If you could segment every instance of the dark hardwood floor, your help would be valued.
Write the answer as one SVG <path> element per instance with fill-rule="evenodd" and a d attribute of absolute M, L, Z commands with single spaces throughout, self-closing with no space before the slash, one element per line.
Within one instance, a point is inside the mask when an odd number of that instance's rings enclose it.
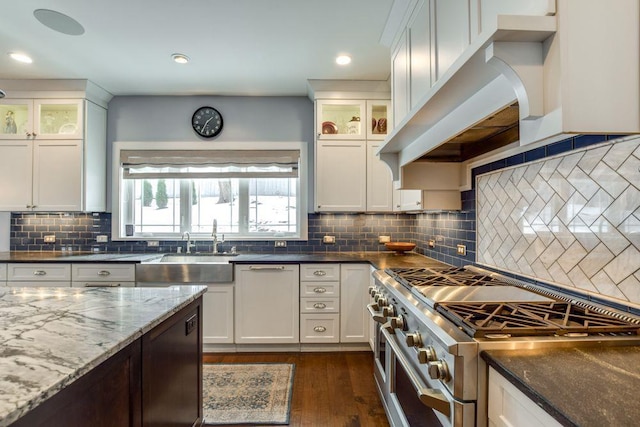
<path fill-rule="evenodd" d="M 382 404 L 378 395 L 373 377 L 373 355 L 369 352 L 334 352 L 328 353 L 207 353 L 203 358 L 205 363 L 295 363 L 295 370 L 290 419 L 290 426 L 347 427 L 385 427 L 389 426 Z"/>

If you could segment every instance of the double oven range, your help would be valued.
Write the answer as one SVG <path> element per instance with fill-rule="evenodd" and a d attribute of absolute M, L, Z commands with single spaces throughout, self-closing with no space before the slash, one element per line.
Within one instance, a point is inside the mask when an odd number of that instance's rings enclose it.
<path fill-rule="evenodd" d="M 370 288 L 371 302 L 367 307 L 375 323 L 375 379 L 389 419 L 392 426 L 485 426 L 487 422 L 487 390 L 488 368 L 479 353 L 484 350 L 605 345 L 640 345 L 640 319 L 580 300 L 551 292 L 540 286 L 516 280 L 473 266 L 458 268 L 440 266 L 421 268 L 393 268 L 374 272 L 374 285 Z"/>

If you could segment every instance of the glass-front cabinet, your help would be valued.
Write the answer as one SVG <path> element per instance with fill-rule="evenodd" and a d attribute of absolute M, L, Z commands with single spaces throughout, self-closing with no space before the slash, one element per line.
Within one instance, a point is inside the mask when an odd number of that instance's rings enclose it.
<path fill-rule="evenodd" d="M 367 134 L 368 127 L 365 123 L 366 102 L 363 100 L 317 100 L 316 105 L 317 120 L 316 121 L 318 139 L 365 139 Z"/>
<path fill-rule="evenodd" d="M 30 138 L 47 139 L 81 139 L 83 135 L 83 99 L 1 99 L 0 104 L 0 139 L 26 139 Z"/>
<path fill-rule="evenodd" d="M 391 115 L 391 102 L 387 100 L 366 100 L 368 122 L 367 131 L 367 139 L 372 140 L 383 140 L 392 129 L 393 121 Z"/>

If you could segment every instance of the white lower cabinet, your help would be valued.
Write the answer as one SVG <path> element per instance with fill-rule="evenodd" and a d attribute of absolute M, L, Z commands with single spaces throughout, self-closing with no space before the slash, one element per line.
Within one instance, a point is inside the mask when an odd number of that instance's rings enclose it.
<path fill-rule="evenodd" d="M 7 282 L 7 265 L 5 264 L 0 264 L 0 286 L 6 286 Z"/>
<path fill-rule="evenodd" d="M 339 343 L 340 275 L 340 264 L 302 264 L 300 278 L 300 343 Z"/>
<path fill-rule="evenodd" d="M 339 313 L 332 314 L 301 314 L 300 319 L 300 343 L 335 343 L 339 342 Z"/>
<path fill-rule="evenodd" d="M 234 340 L 234 285 L 232 284 L 214 284 L 208 285 L 208 290 L 203 296 L 203 344 L 233 344 Z"/>
<path fill-rule="evenodd" d="M 19 287 L 33 287 L 37 286 L 46 287 L 71 287 L 71 265 L 62 263 L 7 263 L 7 282 L 8 286 Z"/>
<path fill-rule="evenodd" d="M 370 282 L 371 274 L 371 268 L 369 264 L 340 264 L 340 342 L 347 343 L 368 343 L 370 334 L 370 324 L 371 318 L 367 311 L 366 307 L 369 302 L 369 294 L 367 293 Z"/>
<path fill-rule="evenodd" d="M 258 265 L 236 265 L 235 270 L 235 330 L 234 335 L 236 344 L 284 344 L 299 343 L 299 265 L 260 264 Z"/>
<path fill-rule="evenodd" d="M 551 427 L 562 425 L 552 417 L 506 379 L 493 368 L 489 368 L 488 414 L 488 425 L 491 427 L 510 427 L 514 426 L 523 427 L 536 427 L 540 426 Z"/>

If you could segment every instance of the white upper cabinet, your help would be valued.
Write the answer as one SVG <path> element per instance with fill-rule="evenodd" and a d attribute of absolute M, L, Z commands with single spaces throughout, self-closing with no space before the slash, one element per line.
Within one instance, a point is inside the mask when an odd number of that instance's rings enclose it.
<path fill-rule="evenodd" d="M 422 97 L 427 93 L 431 86 L 432 82 L 432 76 L 436 71 L 431 69 L 437 62 L 432 56 L 430 25 L 430 10 L 429 3 L 425 1 L 420 1 L 417 5 L 414 15 L 408 26 L 409 37 L 410 63 L 410 108 L 414 108 Z"/>
<path fill-rule="evenodd" d="M 367 200 L 366 198 L 367 211 L 384 212 L 393 210 L 393 201 L 392 196 L 393 192 L 393 188 L 390 170 L 386 163 L 379 159 L 376 154 L 380 146 L 382 141 L 367 141 L 367 178 L 366 182 Z"/>
<path fill-rule="evenodd" d="M 316 103 L 316 127 L 318 139 L 335 140 L 337 139 L 362 140 L 366 138 L 368 126 L 364 123 L 365 117 L 366 105 L 364 100 L 318 100 Z"/>
<path fill-rule="evenodd" d="M 433 18 L 435 38 L 438 42 L 434 45 L 436 65 L 436 80 L 441 78 L 469 45 L 469 0 L 433 0 L 434 8 Z M 424 19 L 425 13 L 418 9 L 419 19 Z"/>
<path fill-rule="evenodd" d="M 352 211 L 361 212 L 366 210 L 366 141 L 330 141 L 318 140 L 316 150 L 316 177 L 315 182 L 316 210 L 320 212 L 345 212 Z"/>
<path fill-rule="evenodd" d="M 27 138 L 48 139 L 81 139 L 83 135 L 83 99 L 1 99 L 0 104 L 0 115 L 4 120 L 0 129 L 0 139 L 23 139 Z"/>
<path fill-rule="evenodd" d="M 391 102 L 388 100 L 366 100 L 367 110 L 367 140 L 383 140 L 393 127 L 391 108 Z"/>
<path fill-rule="evenodd" d="M 394 128 L 398 126 L 401 121 L 405 118 L 409 110 L 409 57 L 407 37 L 407 32 L 403 31 L 397 45 L 392 54 L 391 63 L 391 84 Z"/>

